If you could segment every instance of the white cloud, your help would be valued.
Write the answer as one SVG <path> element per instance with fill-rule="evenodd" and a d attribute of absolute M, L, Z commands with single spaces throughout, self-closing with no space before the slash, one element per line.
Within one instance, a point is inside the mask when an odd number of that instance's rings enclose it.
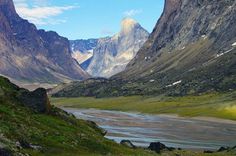
<path fill-rule="evenodd" d="M 138 9 L 133 9 L 126 11 L 123 13 L 125 17 L 130 17 L 134 16 L 143 12 L 141 9 L 137 10 Z"/>
<path fill-rule="evenodd" d="M 49 5 L 48 0 L 34 0 L 29 3 L 28 0 L 14 0 L 16 8 L 17 13 L 23 18 L 24 18 L 37 25 L 56 24 L 63 23 L 67 21 L 64 19 L 59 19 L 55 17 L 63 13 L 68 10 L 75 9 L 73 8 L 78 8 L 78 6 L 53 6 Z"/>

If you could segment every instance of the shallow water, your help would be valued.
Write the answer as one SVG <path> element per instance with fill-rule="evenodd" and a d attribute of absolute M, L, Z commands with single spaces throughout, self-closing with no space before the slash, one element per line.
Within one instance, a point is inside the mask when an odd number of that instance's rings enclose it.
<path fill-rule="evenodd" d="M 190 118 L 185 118 L 173 116 L 155 115 L 150 115 L 135 113 L 131 113 L 115 111 L 110 111 L 90 109 L 85 109 L 63 108 L 66 111 L 75 115 L 78 119 L 90 120 L 96 122 L 97 124 L 108 132 L 106 136 L 108 138 L 114 140 L 119 143 L 123 139 L 132 141 L 135 145 L 139 146 L 146 147 L 152 142 L 161 142 L 171 147 L 195 150 L 215 150 L 223 146 L 236 146 L 236 122 L 225 122 L 221 120 L 213 120 Z"/>

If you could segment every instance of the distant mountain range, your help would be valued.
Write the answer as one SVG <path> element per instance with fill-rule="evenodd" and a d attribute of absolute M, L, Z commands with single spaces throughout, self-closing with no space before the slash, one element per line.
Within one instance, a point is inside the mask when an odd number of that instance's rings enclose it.
<path fill-rule="evenodd" d="M 202 93 L 212 91 L 230 91 L 236 89 L 236 9 L 236 1 L 232 0 L 228 1 L 223 0 L 211 1 L 195 0 L 191 1 L 179 0 L 166 0 L 164 10 L 153 31 L 148 40 L 129 64 L 125 70 L 109 79 L 91 79 L 87 81 L 74 83 L 57 93 L 56 96 L 110 96 L 133 95 L 157 95 L 161 94 L 176 95 L 182 95 Z"/>
<path fill-rule="evenodd" d="M 54 83 L 65 82 L 73 80 L 83 80 L 89 78 L 89 74 L 82 69 L 79 65 L 76 60 L 71 57 L 71 52 L 69 43 L 68 39 L 60 36 L 55 32 L 47 32 L 43 30 L 38 30 L 34 25 L 23 19 L 19 17 L 15 10 L 14 5 L 12 0 L 0 0 L 0 56 L 0 74 L 16 80 L 18 81 L 27 82 Z"/>
<path fill-rule="evenodd" d="M 72 52 L 72 57 L 77 60 L 77 61 L 81 66 L 85 71 L 88 67 L 91 61 L 94 54 L 94 50 L 98 44 L 98 39 L 90 39 L 86 40 L 80 39 L 82 40 L 72 40 L 70 41 L 70 45 Z"/>
<path fill-rule="evenodd" d="M 66 38 L 60 36 L 55 32 L 51 31 L 47 32 L 43 30 L 38 30 L 36 26 L 23 19 L 16 13 L 13 2 L 12 0 L 1 0 L 0 3 L 0 54 L 0 74 L 7 77 L 19 85 L 23 83 L 46 83 L 51 83 L 56 84 L 62 82 L 68 82 L 76 80 L 84 80 L 90 77 L 90 75 L 94 77 L 109 77 L 124 70 L 127 64 L 131 61 L 147 39 L 150 34 L 136 22 L 132 19 L 124 19 L 122 22 L 122 28 L 120 32 L 112 37 L 96 39 L 70 41 Z"/>
<path fill-rule="evenodd" d="M 138 51 L 146 41 L 149 35 L 149 34 L 145 29 L 141 27 L 141 25 L 134 20 L 129 18 L 125 18 L 121 23 L 121 31 L 112 37 L 109 37 L 97 39 L 81 40 L 71 41 L 72 56 L 78 61 L 83 68 L 85 70 L 94 77 L 110 77 L 124 70 L 126 66 L 135 56 Z"/>

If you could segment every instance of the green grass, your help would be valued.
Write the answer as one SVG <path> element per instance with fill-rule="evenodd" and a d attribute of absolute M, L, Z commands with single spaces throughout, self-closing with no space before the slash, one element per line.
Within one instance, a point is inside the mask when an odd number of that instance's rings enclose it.
<path fill-rule="evenodd" d="M 229 93 L 209 93 L 197 96 L 172 97 L 161 96 L 155 97 L 150 97 L 134 96 L 126 97 L 104 98 L 98 98 L 100 99 L 88 97 L 74 98 L 51 98 L 52 103 L 56 106 L 62 106 L 78 108 L 90 108 L 110 110 L 129 111 L 134 111 L 143 113 L 158 114 L 177 114 L 181 116 L 185 116 L 194 117 L 198 116 L 213 117 L 221 118 L 226 119 L 236 120 L 236 92 Z"/>
<path fill-rule="evenodd" d="M 46 114 L 36 113 L 29 108 L 25 107 L 16 99 L 19 89 L 0 77 L 0 87 L 1 91 L 0 98 L 0 148 L 4 147 L 12 151 L 14 155 L 26 155 L 24 154 L 35 156 L 107 156 L 149 156 L 158 155 L 156 153 L 142 149 L 132 149 L 125 147 L 103 137 L 101 130 L 89 121 L 79 120 L 57 108 L 53 108 Z M 179 155 L 182 156 L 207 156 L 211 154 L 204 154 L 201 152 L 181 151 L 164 152 L 160 155 L 173 156 Z M 17 145 L 19 141 L 23 141 L 33 145 L 40 146 L 40 150 L 31 149 L 26 147 L 19 148 Z M 233 151 L 212 154 L 214 155 L 223 156 L 232 156 L 236 154 L 234 150 Z M 133 97 L 129 98 L 120 98 L 122 102 L 132 101 L 137 100 L 142 97 Z M 60 99 L 52 99 L 53 103 L 54 102 Z M 104 99 L 100 99 L 102 104 Z M 94 102 L 95 99 L 89 99 Z M 71 102 L 75 103 L 71 98 Z M 88 99 L 84 99 L 86 102 Z M 113 101 L 110 99 L 106 99 L 108 100 Z"/>
<path fill-rule="evenodd" d="M 35 114 L 30 110 L 12 101 L 6 102 L 1 99 L 0 102 L 0 134 L 2 134 L 10 141 L 6 141 L 5 145 L 11 149 L 16 150 L 21 153 L 26 153 L 31 154 L 36 156 L 38 155 L 49 156 L 60 155 L 58 156 L 81 155 L 141 155 L 156 155 L 152 152 L 148 152 L 141 149 L 135 150 L 130 149 L 122 146 L 112 141 L 105 139 L 101 134 L 100 130 L 92 127 L 90 123 L 82 120 L 78 120 L 72 117 L 69 117 L 55 108 L 56 114 L 59 113 L 59 115 L 51 114 Z M 15 143 L 20 140 L 24 140 L 32 144 L 42 147 L 43 151 L 39 151 L 30 149 L 17 149 Z M 3 142 L 3 138 L 0 136 L 0 142 Z"/>
<path fill-rule="evenodd" d="M 147 155 L 157 155 L 156 153 L 139 149 L 136 150 L 125 147 L 105 138 L 102 134 L 102 130 L 90 122 L 82 120 L 79 120 L 59 109 L 54 107 L 46 114 L 36 113 L 29 108 L 25 106 L 17 100 L 17 96 L 20 89 L 12 84 L 6 79 L 0 77 L 0 144 L 0 148 L 4 147 L 12 151 L 16 155 L 20 155 L 20 153 L 35 156 L 82 156 L 117 155 L 134 155 L 138 156 Z M 38 150 L 25 147 L 20 148 L 16 145 L 21 141 L 38 146 L 42 149 Z"/>

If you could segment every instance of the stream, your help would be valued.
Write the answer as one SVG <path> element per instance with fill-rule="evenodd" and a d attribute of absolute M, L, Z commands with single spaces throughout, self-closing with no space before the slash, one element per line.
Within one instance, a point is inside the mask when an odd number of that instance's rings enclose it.
<path fill-rule="evenodd" d="M 142 147 L 148 147 L 151 142 L 160 142 L 170 147 L 180 148 L 184 149 L 195 150 L 214 150 L 218 149 L 223 146 L 228 146 L 232 147 L 236 145 L 236 122 L 228 120 L 215 119 L 211 118 L 187 118 L 175 116 L 167 115 L 152 115 L 137 113 L 132 113 L 116 111 L 111 111 L 90 109 L 61 108 L 64 110 L 75 115 L 79 119 L 81 119 L 93 121 L 98 124 L 101 128 L 105 129 L 107 132 L 106 138 L 111 139 L 119 143 L 122 140 L 130 140 L 134 145 Z"/>

